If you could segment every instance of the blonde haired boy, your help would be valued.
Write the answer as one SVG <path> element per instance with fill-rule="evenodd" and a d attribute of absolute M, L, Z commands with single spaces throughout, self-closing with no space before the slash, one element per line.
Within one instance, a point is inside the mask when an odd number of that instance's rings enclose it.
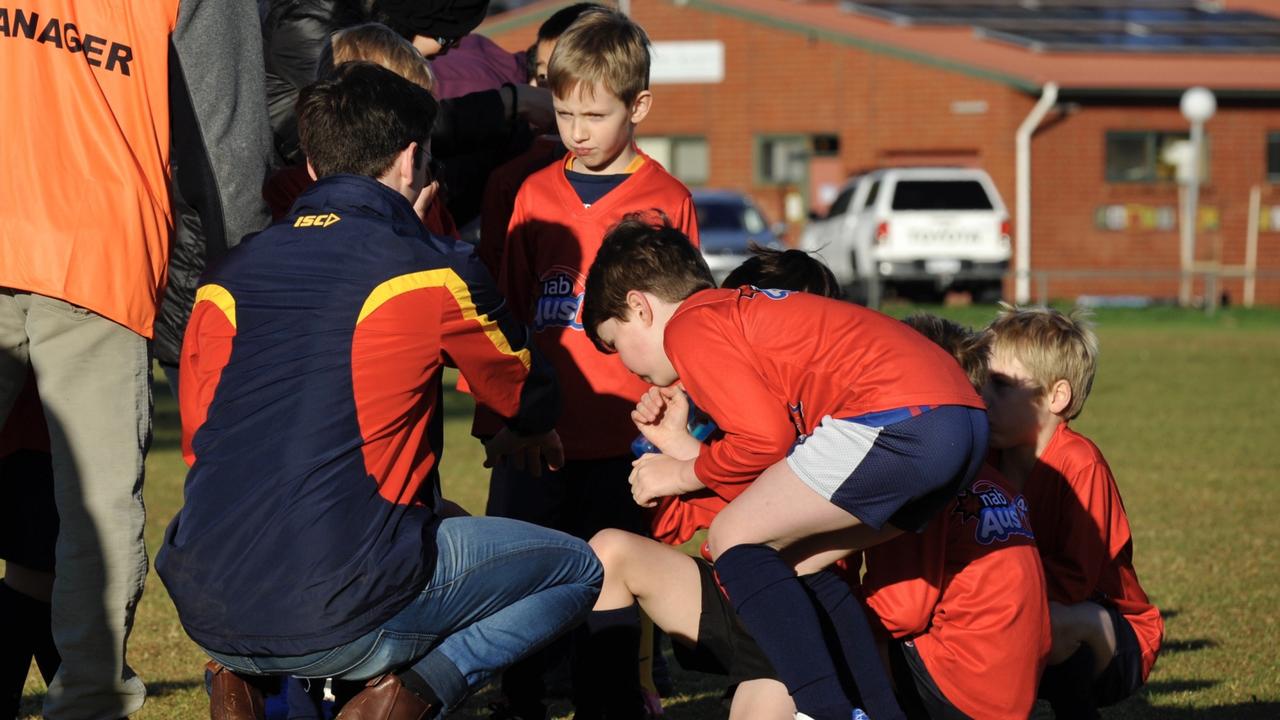
<path fill-rule="evenodd" d="M 533 327 L 536 346 L 551 360 L 559 379 L 564 412 L 557 428 L 566 446 L 564 468 L 535 477 L 509 466 L 494 468 L 486 514 L 533 522 L 586 539 L 609 527 L 643 533 L 646 525 L 642 509 L 632 501 L 628 479 L 633 458 L 629 447 L 637 432 L 629 413 L 649 386 L 631 374 L 617 358 L 599 353 L 584 331 L 581 316 L 586 276 L 607 231 L 632 212 L 643 211 L 664 214 L 697 244 L 696 216 L 689 190 L 633 144 L 636 128 L 651 110 L 648 39 L 643 29 L 619 12 L 603 9 L 582 14 L 560 37 L 550 58 L 548 75 L 560 138 L 569 151 L 563 158 L 528 177 L 517 194 L 500 265 L 499 280 L 515 316 Z M 625 678 L 579 678 L 574 685 L 579 716 L 592 716 L 600 697 L 640 696 L 633 676 Z M 504 690 L 516 714 L 535 717 L 541 710 L 539 682 L 517 680 L 523 667 L 504 676 Z M 476 433 L 483 435 L 488 424 L 483 416 L 477 418 Z"/>
<path fill-rule="evenodd" d="M 1150 603 L 1133 568 L 1130 527 L 1113 474 L 1096 445 L 1068 426 L 1080 414 L 1090 391 L 1097 366 L 1098 340 L 1083 312 L 1064 313 L 1048 308 L 1005 307 L 987 330 L 992 344 L 989 380 L 984 388 L 995 465 L 1028 500 L 1033 530 L 1045 570 L 1053 635 L 1052 651 L 1040 687 L 1040 697 L 1050 700 L 1058 717 L 1096 717 L 1096 708 L 1119 702 L 1145 683 L 1159 650 L 1164 629 L 1159 611 Z"/>

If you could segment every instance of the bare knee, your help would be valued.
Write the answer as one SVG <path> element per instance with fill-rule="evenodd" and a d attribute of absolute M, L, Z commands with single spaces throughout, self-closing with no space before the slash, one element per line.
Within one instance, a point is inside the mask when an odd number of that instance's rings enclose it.
<path fill-rule="evenodd" d="M 768 679 L 756 679 L 741 683 L 735 692 L 730 711 L 730 720 L 793 720 L 796 710 L 795 705 L 785 686 L 779 681 Z"/>
<path fill-rule="evenodd" d="M 626 548 L 632 538 L 637 537 L 632 534 L 618 529 L 605 529 L 596 533 L 589 541 L 589 545 L 607 571 L 611 569 L 617 569 L 622 565 L 626 555 Z"/>

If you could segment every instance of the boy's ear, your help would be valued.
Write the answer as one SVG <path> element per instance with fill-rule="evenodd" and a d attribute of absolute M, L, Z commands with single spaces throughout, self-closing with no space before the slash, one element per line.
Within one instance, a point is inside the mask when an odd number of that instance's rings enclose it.
<path fill-rule="evenodd" d="M 648 298 L 645 294 L 637 290 L 632 290 L 627 293 L 626 300 L 628 309 L 634 316 L 634 318 L 647 325 L 652 323 L 654 318 L 653 310 Z"/>
<path fill-rule="evenodd" d="M 410 143 L 407 147 L 403 149 L 396 159 L 397 170 L 401 180 L 408 186 L 412 186 L 415 179 L 415 162 L 418 152 L 418 143 L 415 141 Z"/>
<path fill-rule="evenodd" d="M 1048 408 L 1054 415 L 1062 415 L 1070 404 L 1073 396 L 1071 385 L 1067 380 L 1063 379 L 1056 380 L 1048 391 Z"/>
<path fill-rule="evenodd" d="M 309 159 L 306 159 L 306 169 L 310 178 L 314 181 L 318 180 L 317 174 Z"/>
<path fill-rule="evenodd" d="M 652 99 L 652 93 L 648 90 L 643 90 L 636 97 L 631 106 L 630 122 L 633 124 L 639 124 L 647 115 L 651 109 Z"/>

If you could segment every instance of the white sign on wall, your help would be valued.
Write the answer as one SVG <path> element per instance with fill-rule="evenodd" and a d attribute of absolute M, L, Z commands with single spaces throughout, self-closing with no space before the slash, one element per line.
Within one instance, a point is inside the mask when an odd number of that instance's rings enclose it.
<path fill-rule="evenodd" d="M 719 83 L 724 80 L 724 43 L 717 40 L 701 41 L 661 41 L 652 43 L 651 53 L 650 84 Z"/>

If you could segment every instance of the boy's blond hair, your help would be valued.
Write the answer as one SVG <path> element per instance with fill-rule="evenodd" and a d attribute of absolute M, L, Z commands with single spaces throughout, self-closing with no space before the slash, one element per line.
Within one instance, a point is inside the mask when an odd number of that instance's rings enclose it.
<path fill-rule="evenodd" d="M 335 67 L 345 62 L 360 61 L 371 62 L 387 69 L 431 92 L 434 87 L 435 79 L 427 60 L 411 43 L 386 25 L 378 23 L 366 23 L 341 30 L 334 34 L 332 41 L 333 63 Z"/>
<path fill-rule="evenodd" d="M 1057 380 L 1067 380 L 1072 390 L 1071 401 L 1061 414 L 1068 421 L 1079 415 L 1090 392 L 1097 365 L 1099 344 L 1087 311 L 1076 307 L 1069 315 L 1048 307 L 1023 308 L 1002 304 L 1002 309 L 986 331 L 991 337 L 991 351 L 994 356 L 1005 355 L 1017 359 L 1042 389 L 1047 391 Z"/>
<path fill-rule="evenodd" d="M 555 97 L 566 98 L 579 87 L 591 98 L 598 83 L 629 107 L 641 93 L 649 87 L 650 54 L 648 37 L 641 27 L 619 12 L 607 9 L 585 11 L 560 37 L 549 61 L 548 84 Z"/>
<path fill-rule="evenodd" d="M 988 378 L 991 343 L 991 334 L 984 332 L 980 332 L 935 315 L 924 313 L 916 313 L 904 319 L 904 323 L 916 330 L 947 352 L 959 363 L 975 389 L 980 390 Z"/>

